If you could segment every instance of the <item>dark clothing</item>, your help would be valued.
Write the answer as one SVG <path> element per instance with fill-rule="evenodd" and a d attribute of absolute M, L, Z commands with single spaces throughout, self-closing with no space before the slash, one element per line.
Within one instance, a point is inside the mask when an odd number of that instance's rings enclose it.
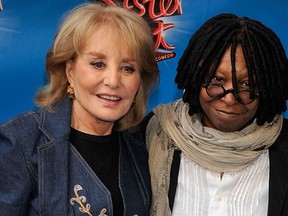
<path fill-rule="evenodd" d="M 70 140 L 73 145 L 96 174 L 104 185 L 105 185 L 111 194 L 113 205 L 113 216 L 122 216 L 124 207 L 121 192 L 119 186 L 118 172 L 119 160 L 119 151 L 118 132 L 114 131 L 110 135 L 104 136 L 99 136 L 87 134 L 76 130 L 71 128 Z"/>

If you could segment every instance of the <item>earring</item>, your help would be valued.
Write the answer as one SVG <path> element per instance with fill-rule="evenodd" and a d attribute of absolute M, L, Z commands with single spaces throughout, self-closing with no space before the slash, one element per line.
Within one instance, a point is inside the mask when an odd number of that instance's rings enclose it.
<path fill-rule="evenodd" d="M 74 97 L 74 90 L 72 86 L 70 84 L 68 87 L 67 85 L 67 89 L 66 92 L 68 96 L 68 97 L 73 99 Z"/>

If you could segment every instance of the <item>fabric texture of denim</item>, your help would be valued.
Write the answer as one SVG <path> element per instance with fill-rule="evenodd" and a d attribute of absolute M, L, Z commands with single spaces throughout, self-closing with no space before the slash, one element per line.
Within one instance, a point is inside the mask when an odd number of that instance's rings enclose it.
<path fill-rule="evenodd" d="M 0 131 L 0 215 L 6 216 L 29 215 L 42 215 L 46 216 L 55 215 L 85 215 L 88 211 L 93 215 L 113 215 L 112 201 L 110 193 L 96 175 L 69 141 L 71 116 L 71 102 L 69 98 L 65 98 L 55 105 L 52 112 L 48 112 L 46 108 L 27 112 L 1 124 Z M 151 195 L 150 178 L 148 169 L 147 154 L 143 138 L 137 129 L 119 133 L 120 156 L 119 161 L 119 182 L 124 204 L 124 215 L 130 216 L 135 215 L 148 215 L 149 211 Z"/>

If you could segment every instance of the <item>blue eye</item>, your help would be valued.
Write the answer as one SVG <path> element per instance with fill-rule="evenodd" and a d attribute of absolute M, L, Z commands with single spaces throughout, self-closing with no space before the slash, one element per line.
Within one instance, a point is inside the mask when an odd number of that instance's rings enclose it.
<path fill-rule="evenodd" d="M 101 61 L 97 61 L 99 62 L 91 62 L 90 64 L 97 69 L 101 69 L 104 68 L 105 64 Z"/>

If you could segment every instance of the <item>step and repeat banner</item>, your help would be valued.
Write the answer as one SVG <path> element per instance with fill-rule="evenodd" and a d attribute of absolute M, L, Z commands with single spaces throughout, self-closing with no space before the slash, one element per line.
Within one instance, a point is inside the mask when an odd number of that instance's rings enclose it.
<path fill-rule="evenodd" d="M 36 90 L 46 83 L 45 69 L 45 55 L 52 42 L 58 26 L 66 12 L 78 5 L 90 1 L 72 0 L 49 1 L 41 0 L 0 0 L 0 112 L 0 122 L 1 122 L 27 110 L 35 108 L 33 101 Z M 158 87 L 153 93 L 149 101 L 149 110 L 160 103 L 167 103 L 181 97 L 182 93 L 179 91 L 174 83 L 174 79 L 176 72 L 177 63 L 189 41 L 192 34 L 209 18 L 217 14 L 226 12 L 257 19 L 273 30 L 279 36 L 288 54 L 288 0 L 186 0 L 124 0 L 120 1 L 112 0 L 94 0 L 94 2 L 103 2 L 109 4 L 116 4 L 126 8 L 134 8 L 140 15 L 145 17 L 149 22 L 153 21 L 151 28 L 155 37 L 155 51 L 161 74 L 161 79 Z M 282 114 L 288 119 L 288 112 Z"/>

